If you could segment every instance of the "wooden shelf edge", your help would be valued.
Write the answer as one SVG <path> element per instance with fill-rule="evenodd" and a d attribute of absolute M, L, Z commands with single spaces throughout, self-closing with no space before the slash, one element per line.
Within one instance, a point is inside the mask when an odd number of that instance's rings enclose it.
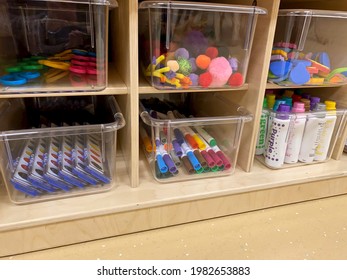
<path fill-rule="evenodd" d="M 256 160 L 251 174 L 238 169 L 232 175 L 222 177 L 163 184 L 155 182 L 143 157 L 140 162 L 140 173 L 141 181 L 138 188 L 131 188 L 129 182 L 124 161 L 118 164 L 118 171 L 117 185 L 113 190 L 103 193 L 56 200 L 20 206 L 11 204 L 5 195 L 1 198 L 0 209 L 0 232 L 42 225 L 94 217 L 102 215 L 136 211 L 143 209 L 192 201 L 196 201 L 218 197 L 243 194 L 291 185 L 308 183 L 331 179 L 346 177 L 347 173 L 347 156 L 342 156 L 341 161 L 331 160 L 326 163 L 315 164 L 315 169 L 310 165 L 278 170 L 270 170 Z"/>

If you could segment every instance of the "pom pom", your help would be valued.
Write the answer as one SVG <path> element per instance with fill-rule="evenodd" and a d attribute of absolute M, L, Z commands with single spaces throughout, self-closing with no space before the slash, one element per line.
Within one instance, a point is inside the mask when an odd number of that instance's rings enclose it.
<path fill-rule="evenodd" d="M 229 78 L 232 73 L 232 69 L 227 59 L 223 57 L 219 57 L 212 60 L 208 68 L 208 72 L 210 73 L 212 77 L 212 81 L 210 87 L 220 87 L 226 84 L 227 83 Z"/>
<path fill-rule="evenodd" d="M 189 32 L 188 32 L 182 42 L 183 46 L 190 52 L 191 56 L 191 57 L 195 57 L 205 52 L 208 46 L 208 41 L 206 37 L 204 36 L 202 32 L 194 30 L 193 30 Z"/>
<path fill-rule="evenodd" d="M 195 72 L 197 70 L 196 59 L 194 58 L 190 58 L 189 61 L 192 67 L 192 71 L 190 72 Z"/>
<path fill-rule="evenodd" d="M 228 84 L 231 86 L 237 87 L 242 85 L 243 83 L 243 77 L 241 73 L 235 73 L 231 75 L 228 81 Z"/>
<path fill-rule="evenodd" d="M 204 70 L 207 69 L 210 64 L 211 60 L 207 55 L 199 55 L 196 59 L 196 64 L 198 68 L 199 66 L 199 68 Z"/>
<path fill-rule="evenodd" d="M 191 85 L 194 86 L 198 86 L 199 82 L 199 76 L 197 74 L 193 73 L 192 72 L 189 76 L 190 79 L 192 83 Z"/>
<path fill-rule="evenodd" d="M 199 80 L 198 81 L 199 85 L 205 88 L 209 87 L 212 81 L 212 75 L 208 72 L 206 72 L 204 73 L 199 76 Z"/>
<path fill-rule="evenodd" d="M 170 68 L 171 71 L 176 72 L 178 71 L 180 66 L 179 65 L 177 61 L 175 60 L 169 60 L 166 65 Z"/>
<path fill-rule="evenodd" d="M 239 60 L 238 62 L 237 58 L 229 58 L 228 60 L 231 67 L 233 71 L 237 71 L 238 70 L 238 66 Z"/>
<path fill-rule="evenodd" d="M 217 56 L 218 58 L 218 49 L 214 47 L 208 47 L 206 50 L 206 55 L 212 59 L 216 58 Z"/>
<path fill-rule="evenodd" d="M 189 53 L 187 49 L 183 48 L 180 48 L 176 50 L 175 53 L 175 58 L 177 59 L 181 58 L 188 59 L 189 57 Z"/>
<path fill-rule="evenodd" d="M 186 76 L 189 76 L 190 72 L 191 74 L 192 68 L 192 67 L 189 61 L 189 60 L 183 58 L 179 58 L 181 59 L 178 59 L 179 68 L 178 72 Z"/>
<path fill-rule="evenodd" d="M 224 56 L 222 57 L 228 58 L 230 53 L 229 54 L 229 49 L 227 47 L 223 46 L 222 47 L 218 47 L 218 52 L 219 56 Z"/>

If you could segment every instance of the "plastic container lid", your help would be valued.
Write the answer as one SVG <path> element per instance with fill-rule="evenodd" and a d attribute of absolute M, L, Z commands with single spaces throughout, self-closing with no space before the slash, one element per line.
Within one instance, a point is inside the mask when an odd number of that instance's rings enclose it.
<path fill-rule="evenodd" d="M 227 12 L 237 13 L 260 14 L 267 14 L 267 9 L 261 8 L 254 6 L 230 5 L 225 4 L 207 3 L 186 2 L 174 1 L 176 2 L 166 1 L 167 2 L 159 1 L 146 1 L 139 4 L 139 9 L 155 8 L 158 9 L 173 9 L 192 10 L 196 10 L 212 12 Z"/>
<path fill-rule="evenodd" d="M 296 9 L 280 9 L 278 15 L 279 16 L 303 16 L 318 17 L 337 18 L 347 18 L 347 12 L 338 11 L 324 10 L 316 10 Z"/>
<path fill-rule="evenodd" d="M 103 5 L 113 7 L 118 7 L 118 2 L 115 0 L 32 0 L 30 1 L 45 2 L 58 2 L 71 3 L 84 4 L 99 5 Z"/>

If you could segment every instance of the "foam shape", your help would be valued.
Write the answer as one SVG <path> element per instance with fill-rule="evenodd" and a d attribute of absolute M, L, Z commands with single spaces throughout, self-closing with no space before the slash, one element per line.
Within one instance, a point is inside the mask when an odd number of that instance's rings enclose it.
<path fill-rule="evenodd" d="M 212 81 L 210 85 L 210 87 L 220 87 L 224 85 L 228 82 L 229 78 L 233 72 L 228 60 L 226 58 L 222 57 L 218 57 L 214 59 L 212 59 L 210 64 L 208 68 L 208 72 L 212 75 Z"/>
<path fill-rule="evenodd" d="M 291 83 L 298 85 L 302 85 L 306 83 L 310 80 L 310 75 L 305 66 L 303 63 L 299 63 L 299 64 L 292 68 L 292 69 L 289 74 L 289 76 L 288 78 Z"/>
<path fill-rule="evenodd" d="M 287 74 L 292 66 L 292 63 L 288 61 L 274 61 L 270 63 L 270 69 L 271 73 L 277 77 L 281 77 L 287 75 Z"/>
<path fill-rule="evenodd" d="M 285 60 L 283 56 L 279 55 L 272 55 L 270 60 L 273 61 L 279 60 L 284 61 Z"/>
<path fill-rule="evenodd" d="M 338 73 L 334 75 L 329 79 L 330 84 L 331 83 L 341 83 L 346 82 L 346 78 L 342 73 Z"/>
<path fill-rule="evenodd" d="M 315 77 L 311 77 L 313 78 L 310 78 L 308 82 L 304 83 L 307 85 L 322 85 L 324 82 L 324 78 Z"/>
<path fill-rule="evenodd" d="M 319 60 L 318 58 L 319 63 L 320 63 L 325 66 L 329 68 L 331 68 L 329 55 L 325 52 L 321 52 L 319 56 Z"/>
<path fill-rule="evenodd" d="M 328 73 L 330 72 L 330 68 L 329 68 L 326 66 L 322 64 L 310 59 L 309 61 L 311 61 L 312 65 L 310 66 L 315 67 L 320 71 L 324 73 Z"/>
<path fill-rule="evenodd" d="M 308 60 L 301 60 L 297 59 L 299 60 L 293 60 L 292 62 L 294 66 L 298 65 L 299 63 L 304 65 L 305 67 L 309 67 L 313 64 Z"/>
<path fill-rule="evenodd" d="M 234 87 L 242 86 L 244 81 L 244 79 L 241 73 L 233 73 L 230 77 L 228 81 L 228 84 L 231 86 L 236 86 Z"/>
<path fill-rule="evenodd" d="M 298 58 L 299 57 L 299 53 L 297 52 L 291 52 L 287 54 L 287 59 L 289 60 L 293 60 Z"/>
<path fill-rule="evenodd" d="M 275 55 L 279 54 L 277 55 L 282 55 L 287 61 L 287 52 L 285 52 L 285 51 L 281 49 L 276 49 L 278 50 L 272 50 L 272 53 L 271 54 Z"/>
<path fill-rule="evenodd" d="M 317 68 L 315 67 L 313 67 L 309 66 L 311 67 L 306 67 L 307 71 L 311 74 L 317 74 L 319 72 Z"/>

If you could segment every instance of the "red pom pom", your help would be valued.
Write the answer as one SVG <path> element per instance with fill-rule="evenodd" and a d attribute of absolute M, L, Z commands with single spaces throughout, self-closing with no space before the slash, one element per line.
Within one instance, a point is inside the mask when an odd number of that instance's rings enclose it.
<path fill-rule="evenodd" d="M 228 84 L 231 86 L 240 86 L 242 85 L 244 81 L 243 82 L 243 77 L 241 73 L 235 73 L 231 75 L 229 79 Z"/>
<path fill-rule="evenodd" d="M 212 59 L 216 58 L 218 55 L 218 49 L 214 47 L 208 47 L 206 50 L 205 54 Z"/>
<path fill-rule="evenodd" d="M 199 85 L 205 88 L 206 88 L 211 84 L 212 80 L 212 75 L 208 72 L 206 72 L 202 74 L 199 77 L 199 82 L 198 80 Z"/>

